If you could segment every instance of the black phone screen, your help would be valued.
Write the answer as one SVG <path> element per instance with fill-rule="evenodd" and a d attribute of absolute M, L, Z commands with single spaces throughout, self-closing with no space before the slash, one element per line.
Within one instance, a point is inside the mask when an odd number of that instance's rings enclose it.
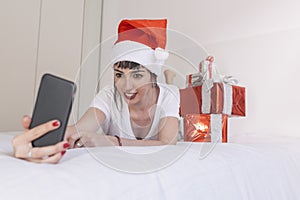
<path fill-rule="evenodd" d="M 53 145 L 63 140 L 65 131 L 67 126 L 70 114 L 72 107 L 73 100 L 76 89 L 76 85 L 71 81 L 55 76 L 51 74 L 44 74 L 41 80 L 37 97 L 32 117 L 32 120 L 30 125 L 30 129 L 54 119 L 59 120 L 61 124 L 59 128 L 49 132 L 39 138 L 38 138 L 31 142 L 33 147 L 39 147 Z"/>

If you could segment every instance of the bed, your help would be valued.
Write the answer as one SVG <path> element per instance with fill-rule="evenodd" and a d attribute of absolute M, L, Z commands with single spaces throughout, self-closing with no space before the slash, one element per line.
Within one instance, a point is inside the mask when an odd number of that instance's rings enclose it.
<path fill-rule="evenodd" d="M 14 158 L 12 154 L 11 140 L 17 133 L 0 133 L 0 199 L 129 199 L 205 199 L 209 200 L 220 199 L 236 200 L 251 199 L 262 199 L 266 200 L 283 199 L 300 199 L 300 137 L 294 137 L 251 135 L 240 135 L 231 137 L 229 143 L 199 143 L 179 142 L 174 146 L 146 147 L 103 147 L 74 149 L 68 150 L 59 164 L 36 164 Z"/>

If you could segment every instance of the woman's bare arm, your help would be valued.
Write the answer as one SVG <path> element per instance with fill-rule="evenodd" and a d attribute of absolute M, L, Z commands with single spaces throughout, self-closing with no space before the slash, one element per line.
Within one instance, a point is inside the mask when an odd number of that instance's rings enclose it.
<path fill-rule="evenodd" d="M 158 139 L 156 140 L 134 140 L 122 138 L 120 138 L 123 146 L 152 146 L 165 145 L 176 144 L 178 137 L 178 119 L 174 117 L 164 117 L 166 118 L 162 118 L 160 122 L 159 127 Z"/>

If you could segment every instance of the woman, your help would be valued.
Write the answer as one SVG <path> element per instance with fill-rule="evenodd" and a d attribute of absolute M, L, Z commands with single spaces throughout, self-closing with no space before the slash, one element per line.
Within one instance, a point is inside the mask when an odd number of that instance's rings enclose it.
<path fill-rule="evenodd" d="M 35 139 L 49 131 L 59 127 L 59 121 L 52 121 L 29 130 L 28 129 L 31 118 L 25 117 L 23 121 L 23 126 L 26 130 L 26 132 L 13 139 L 13 144 L 16 157 L 22 158 L 34 162 L 42 162 L 55 163 L 59 161 L 64 154 L 67 148 L 74 147 L 78 147 L 105 146 L 110 145 L 123 146 L 131 145 L 138 146 L 176 144 L 178 132 L 179 90 L 174 86 L 157 83 L 157 78 L 161 73 L 161 68 L 169 54 L 164 49 L 166 45 L 166 20 L 122 20 L 119 26 L 118 33 L 118 39 L 114 45 L 113 50 L 114 87 L 111 88 L 107 87 L 101 90 L 94 99 L 90 107 L 82 117 L 75 125 L 68 127 L 65 136 L 66 141 L 61 142 L 55 145 L 41 148 L 32 148 L 31 141 Z M 97 131 L 102 128 L 105 134 L 97 134 Z"/>

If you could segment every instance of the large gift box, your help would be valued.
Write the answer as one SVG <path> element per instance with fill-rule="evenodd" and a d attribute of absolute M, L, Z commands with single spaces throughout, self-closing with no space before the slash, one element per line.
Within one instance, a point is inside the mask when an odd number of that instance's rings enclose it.
<path fill-rule="evenodd" d="M 225 83 L 219 82 L 214 82 L 212 87 L 209 90 L 206 85 L 202 85 L 190 87 L 185 88 L 180 90 L 180 102 L 181 100 L 180 112 L 182 116 L 188 114 L 226 114 L 230 116 L 246 116 L 246 105 L 245 107 L 246 96 L 245 87 L 234 85 L 230 85 Z"/>
<path fill-rule="evenodd" d="M 228 116 L 223 114 L 188 114 L 184 116 L 184 141 L 195 142 L 227 142 L 227 126 Z"/>

